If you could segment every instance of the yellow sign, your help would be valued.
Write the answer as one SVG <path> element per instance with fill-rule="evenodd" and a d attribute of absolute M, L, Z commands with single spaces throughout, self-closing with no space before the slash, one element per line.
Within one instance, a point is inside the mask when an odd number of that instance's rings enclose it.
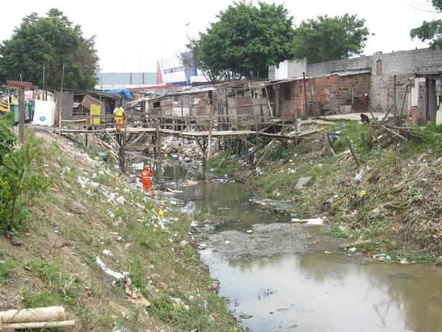
<path fill-rule="evenodd" d="M 101 121 L 101 105 L 97 104 L 91 104 L 90 109 L 90 124 L 93 125 L 100 125 Z"/>

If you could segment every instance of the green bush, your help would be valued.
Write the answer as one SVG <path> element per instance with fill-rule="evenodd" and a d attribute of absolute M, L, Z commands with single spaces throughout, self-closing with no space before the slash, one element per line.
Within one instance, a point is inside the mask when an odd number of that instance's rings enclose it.
<path fill-rule="evenodd" d="M 15 262 L 8 260 L 10 261 L 0 261 L 0 285 L 2 285 L 8 283 L 9 280 L 12 275 L 16 269 L 16 267 L 17 267 Z"/>
<path fill-rule="evenodd" d="M 15 142 L 15 136 L 10 127 L 6 119 L 2 117 L 1 119 L 0 117 L 0 165 L 2 165 L 4 156 L 9 153 L 13 151 Z"/>
<path fill-rule="evenodd" d="M 432 124 L 427 127 L 428 129 L 429 130 L 435 133 L 442 133 L 442 124 L 436 125 L 437 124 Z"/>
<path fill-rule="evenodd" d="M 0 166 L 0 231 L 12 235 L 17 233 L 22 227 L 28 212 L 28 207 L 31 206 L 33 198 L 47 189 L 49 182 L 47 178 L 43 176 L 42 167 L 43 163 L 42 154 L 39 141 L 29 137 L 25 144 L 4 154 Z"/>

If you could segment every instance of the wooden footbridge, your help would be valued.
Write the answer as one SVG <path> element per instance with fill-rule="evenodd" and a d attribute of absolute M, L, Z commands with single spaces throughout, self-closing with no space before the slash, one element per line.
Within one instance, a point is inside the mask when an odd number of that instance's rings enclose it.
<path fill-rule="evenodd" d="M 57 129 L 53 127 L 53 132 L 71 137 L 75 135 L 84 136 L 86 145 L 89 135 L 104 136 L 108 137 L 105 143 L 110 150 L 114 146 L 113 155 L 120 160 L 120 166 L 123 171 L 126 167 L 126 152 L 135 151 L 149 154 L 153 149 L 153 160 L 161 159 L 161 143 L 163 138 L 172 137 L 180 138 L 185 142 L 190 140 L 195 141 L 201 150 L 204 165 L 211 154 L 211 148 L 215 140 L 221 147 L 230 146 L 239 146 L 240 151 L 247 151 L 252 147 L 261 146 L 272 140 L 296 141 L 301 137 L 312 133 L 299 133 L 284 127 L 286 123 L 274 115 L 274 106 L 268 98 L 269 92 L 262 82 L 254 83 L 233 83 L 217 87 L 216 91 L 212 88 L 200 89 L 166 95 L 161 97 L 131 102 L 126 108 L 127 121 L 124 130 L 117 132 L 113 122 L 112 115 L 104 114 L 99 115 L 85 114 L 80 118 L 60 119 Z M 296 118 L 288 124 L 292 128 Z"/>
<path fill-rule="evenodd" d="M 84 134 L 86 145 L 88 141 L 88 135 L 104 136 L 109 137 L 119 149 L 113 149 L 111 144 L 101 143 L 110 150 L 114 156 L 119 160 L 120 169 L 124 172 L 127 168 L 127 159 L 128 153 L 136 153 L 138 158 L 145 159 L 157 162 L 161 162 L 162 157 L 161 146 L 162 138 L 171 136 L 188 140 L 194 140 L 199 146 L 203 160 L 203 167 L 205 168 L 207 160 L 211 155 L 211 146 L 214 139 L 220 140 L 225 143 L 225 139 L 238 142 L 248 149 L 251 146 L 260 144 L 260 139 L 268 142 L 270 140 L 291 140 L 296 141 L 301 138 L 318 132 L 318 129 L 301 132 L 292 132 L 287 134 L 267 132 L 263 130 L 252 130 L 248 129 L 234 130 L 221 130 L 219 127 L 214 131 L 210 125 L 208 130 L 184 130 L 187 128 L 181 125 L 182 130 L 178 130 L 179 126 L 174 126 L 176 129 L 164 128 L 160 127 L 158 120 L 156 127 L 136 127 L 126 126 L 123 131 L 117 131 L 115 127 L 101 128 L 74 128 L 60 127 L 51 129 L 54 133 L 67 136 Z M 261 124 L 260 128 L 269 128 L 275 125 L 282 126 L 276 121 L 273 123 Z M 148 148 L 152 146 L 153 156 L 142 155 Z M 254 136 L 255 140 L 248 140 Z"/>

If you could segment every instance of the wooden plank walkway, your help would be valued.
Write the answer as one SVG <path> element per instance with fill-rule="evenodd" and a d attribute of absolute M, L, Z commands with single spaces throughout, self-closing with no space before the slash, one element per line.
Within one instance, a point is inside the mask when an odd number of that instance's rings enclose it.
<path fill-rule="evenodd" d="M 256 136 L 256 135 L 279 139 L 289 139 L 296 138 L 298 135 L 285 135 L 248 130 L 226 131 L 217 131 L 215 130 L 211 132 L 211 137 L 248 136 Z M 113 134 L 117 133 L 116 128 L 109 128 L 86 130 L 88 129 L 68 129 L 62 128 L 61 131 L 57 128 L 48 128 L 55 133 L 68 134 L 87 134 L 102 133 Z M 170 135 L 183 137 L 194 138 L 209 137 L 209 131 L 179 131 L 168 129 L 158 129 L 160 134 Z M 126 129 L 126 134 L 157 133 L 157 128 L 140 128 L 130 127 Z"/>

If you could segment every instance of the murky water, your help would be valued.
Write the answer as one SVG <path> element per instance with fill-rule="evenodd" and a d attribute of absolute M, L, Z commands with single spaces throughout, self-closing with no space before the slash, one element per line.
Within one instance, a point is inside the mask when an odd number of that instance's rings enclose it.
<path fill-rule="evenodd" d="M 209 248 L 201 252 L 202 259 L 208 264 L 213 277 L 221 281 L 220 294 L 230 299 L 231 310 L 244 326 L 255 332 L 291 331 L 322 332 L 362 332 L 389 331 L 442 332 L 442 269 L 427 265 L 406 265 L 379 263 L 368 261 L 362 256 L 349 257 L 339 251 L 333 239 L 327 239 L 320 227 L 290 226 L 283 224 L 275 228 L 280 233 L 273 233 L 268 226 L 252 228 L 256 224 L 267 224 L 287 222 L 288 218 L 249 203 L 252 193 L 246 191 L 243 186 L 236 184 L 220 184 L 212 183 L 181 188 L 177 196 L 194 210 L 209 213 L 214 220 L 220 217 L 223 222 Z M 267 247 L 283 245 L 283 255 L 276 254 Z M 253 247 L 252 254 L 244 256 L 244 249 Z M 241 250 L 235 251 L 236 240 L 242 245 Z M 234 255 L 241 252 L 241 257 Z M 264 254 L 270 252 L 271 256 Z"/>
<path fill-rule="evenodd" d="M 285 331 L 332 332 L 413 331 L 419 332 L 442 331 L 442 271 L 429 266 L 410 265 L 406 266 L 375 263 L 361 264 L 344 256 L 319 254 L 290 255 L 231 261 L 225 260 L 210 249 L 202 253 L 203 259 L 209 264 L 212 275 L 221 281 L 220 294 L 231 299 L 231 308 L 237 317 L 250 318 L 242 320 L 244 325 L 254 332 Z"/>

